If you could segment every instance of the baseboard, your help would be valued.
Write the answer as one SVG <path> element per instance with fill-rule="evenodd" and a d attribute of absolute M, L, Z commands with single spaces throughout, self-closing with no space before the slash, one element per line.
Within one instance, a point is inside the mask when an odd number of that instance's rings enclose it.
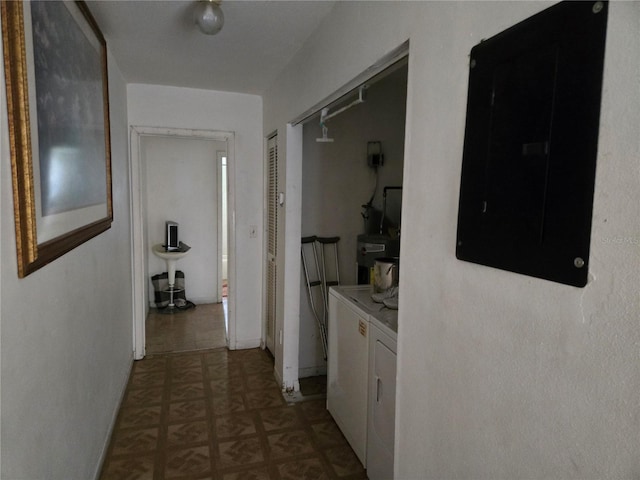
<path fill-rule="evenodd" d="M 121 388 L 120 397 L 115 409 L 113 410 L 110 425 L 99 458 L 97 469 L 93 476 L 94 480 L 99 480 L 108 451 L 109 445 L 116 423 L 117 417 L 125 397 L 127 385 L 128 385 L 129 379 L 133 369 L 134 355 L 132 350 L 128 363 L 127 361 L 128 369 L 124 376 L 124 381 Z"/>

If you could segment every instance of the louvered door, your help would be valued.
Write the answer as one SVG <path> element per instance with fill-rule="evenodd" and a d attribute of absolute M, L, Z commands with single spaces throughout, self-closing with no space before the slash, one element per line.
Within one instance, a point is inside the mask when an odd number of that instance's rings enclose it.
<path fill-rule="evenodd" d="M 275 135 L 268 139 L 267 147 L 268 161 L 268 201 L 267 199 L 268 217 L 267 274 L 267 293 L 266 346 L 273 353 L 275 353 L 275 333 L 277 278 L 277 268 L 276 261 L 277 257 L 278 195 L 278 187 L 277 136 Z"/>

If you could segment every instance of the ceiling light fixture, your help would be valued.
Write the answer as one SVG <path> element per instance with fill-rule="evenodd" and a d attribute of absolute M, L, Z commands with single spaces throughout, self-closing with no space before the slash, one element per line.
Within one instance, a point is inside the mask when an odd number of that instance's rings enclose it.
<path fill-rule="evenodd" d="M 196 5 L 194 18 L 195 22 L 202 33 L 209 35 L 215 35 L 222 29 L 224 22 L 224 15 L 219 5 L 220 0 L 199 0 Z"/>

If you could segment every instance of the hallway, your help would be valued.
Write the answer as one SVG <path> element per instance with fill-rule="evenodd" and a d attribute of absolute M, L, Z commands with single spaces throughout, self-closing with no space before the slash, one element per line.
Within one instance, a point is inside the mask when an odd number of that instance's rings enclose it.
<path fill-rule="evenodd" d="M 326 409 L 324 400 L 287 404 L 273 376 L 273 358 L 265 351 L 258 349 L 229 351 L 225 348 L 188 353 L 152 355 L 134 364 L 102 470 L 101 480 L 150 479 L 219 480 L 244 479 L 366 479 L 366 473 Z"/>

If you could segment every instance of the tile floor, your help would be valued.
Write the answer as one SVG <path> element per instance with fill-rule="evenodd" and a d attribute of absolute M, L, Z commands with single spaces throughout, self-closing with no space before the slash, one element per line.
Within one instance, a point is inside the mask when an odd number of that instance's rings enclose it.
<path fill-rule="evenodd" d="M 287 404 L 273 375 L 273 358 L 265 351 L 258 349 L 229 351 L 225 348 L 185 353 L 150 355 L 134 364 L 103 467 L 101 480 L 170 479 L 195 480 L 288 479 L 366 479 L 366 473 L 325 407 L 324 399 Z"/>
<path fill-rule="evenodd" d="M 190 351 L 222 347 L 226 346 L 225 313 L 226 304 L 222 303 L 217 304 L 201 304 L 191 309 L 168 314 L 152 308 L 146 320 L 146 354 Z"/>

